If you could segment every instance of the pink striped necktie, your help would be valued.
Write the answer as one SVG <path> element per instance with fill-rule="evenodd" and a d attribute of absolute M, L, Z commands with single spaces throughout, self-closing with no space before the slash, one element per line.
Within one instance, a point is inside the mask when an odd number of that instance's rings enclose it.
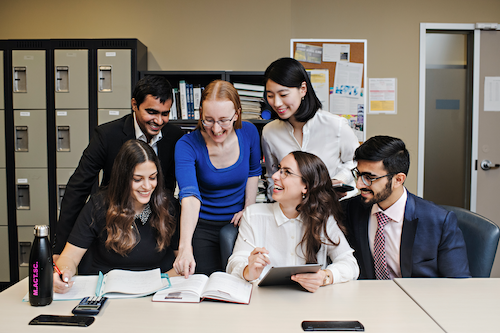
<path fill-rule="evenodd" d="M 375 274 L 377 280 L 386 280 L 390 279 L 387 266 L 385 246 L 385 241 L 384 228 L 390 220 L 390 218 L 382 212 L 377 212 L 376 214 L 378 226 L 375 236 L 374 245 L 374 256 Z"/>

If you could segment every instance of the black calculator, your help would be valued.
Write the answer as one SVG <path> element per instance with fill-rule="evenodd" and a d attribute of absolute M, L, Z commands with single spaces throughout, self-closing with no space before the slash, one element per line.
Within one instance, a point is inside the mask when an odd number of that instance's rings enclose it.
<path fill-rule="evenodd" d="M 105 297 L 91 296 L 93 297 L 87 297 L 83 298 L 80 302 L 72 311 L 73 314 L 78 315 L 82 315 L 93 316 L 98 314 L 100 310 L 107 300 L 109 298 Z"/>

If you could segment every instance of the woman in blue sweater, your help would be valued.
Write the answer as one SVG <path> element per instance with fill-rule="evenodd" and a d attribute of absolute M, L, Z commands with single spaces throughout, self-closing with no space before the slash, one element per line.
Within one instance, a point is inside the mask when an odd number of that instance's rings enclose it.
<path fill-rule="evenodd" d="M 238 224 L 245 207 L 255 203 L 258 179 L 261 173 L 260 156 L 260 141 L 258 131 L 253 124 L 241 121 L 241 105 L 237 91 L 229 82 L 218 80 L 212 82 L 206 87 L 201 96 L 200 119 L 196 130 L 180 139 L 176 145 L 175 153 L 176 175 L 180 190 L 179 197 L 181 204 L 181 222 L 179 250 L 174 266 L 175 270 L 186 277 L 196 272 L 209 275 L 215 271 L 223 270 L 220 253 L 219 236 L 220 228 L 229 223 Z"/>

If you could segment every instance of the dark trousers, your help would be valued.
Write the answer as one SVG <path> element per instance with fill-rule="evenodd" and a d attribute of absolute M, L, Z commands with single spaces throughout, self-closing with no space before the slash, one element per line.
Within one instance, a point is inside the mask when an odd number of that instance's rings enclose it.
<path fill-rule="evenodd" d="M 199 273 L 209 275 L 216 271 L 225 271 L 225 267 L 223 267 L 221 257 L 219 234 L 222 227 L 227 224 L 227 222 L 211 221 L 199 219 L 193 236 L 193 252 L 196 263 L 195 273 Z"/>

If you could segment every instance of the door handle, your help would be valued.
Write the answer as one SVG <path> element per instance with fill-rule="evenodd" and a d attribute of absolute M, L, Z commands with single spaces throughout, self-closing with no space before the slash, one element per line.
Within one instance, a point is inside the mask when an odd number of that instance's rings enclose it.
<path fill-rule="evenodd" d="M 496 169 L 500 167 L 500 164 L 496 164 L 491 162 L 492 161 L 487 160 L 483 160 L 481 163 L 481 168 L 484 170 Z"/>

